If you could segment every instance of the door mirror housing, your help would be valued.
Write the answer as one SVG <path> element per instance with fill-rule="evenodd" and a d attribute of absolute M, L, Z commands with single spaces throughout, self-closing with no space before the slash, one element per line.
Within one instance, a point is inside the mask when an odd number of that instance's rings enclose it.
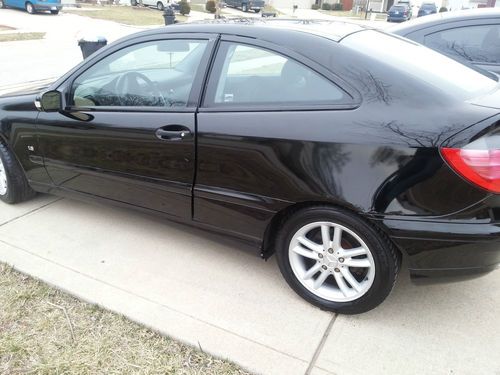
<path fill-rule="evenodd" d="M 42 93 L 39 100 L 40 109 L 45 112 L 58 112 L 62 110 L 62 93 L 56 90 L 53 90 Z"/>

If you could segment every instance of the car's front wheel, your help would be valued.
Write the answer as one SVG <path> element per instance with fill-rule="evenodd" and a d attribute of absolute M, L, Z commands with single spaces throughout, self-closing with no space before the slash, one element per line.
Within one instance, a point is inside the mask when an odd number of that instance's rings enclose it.
<path fill-rule="evenodd" d="M 157 9 L 161 11 L 165 10 L 164 9 L 164 6 L 162 2 L 158 2 L 157 5 Z"/>
<path fill-rule="evenodd" d="M 138 4 L 139 3 L 135 0 L 131 0 L 130 2 L 131 6 L 137 6 Z"/>
<path fill-rule="evenodd" d="M 28 2 L 25 4 L 25 8 L 26 10 L 29 14 L 33 14 L 35 13 L 35 9 L 32 3 Z"/>
<path fill-rule="evenodd" d="M 6 8 L 5 4 L 3 0 L 0 0 L 0 7 L 1 9 Z"/>
<path fill-rule="evenodd" d="M 336 208 L 320 206 L 298 211 L 286 221 L 279 234 L 276 249 L 279 267 L 288 284 L 302 297 L 311 303 L 325 310 L 348 314 L 355 314 L 365 312 L 379 305 L 389 294 L 393 287 L 399 268 L 398 254 L 390 242 L 380 233 L 368 223 L 350 212 Z"/>
<path fill-rule="evenodd" d="M 29 185 L 27 180 L 21 167 L 12 153 L 0 139 L 0 200 L 10 204 L 18 203 L 32 198 L 35 194 Z"/>
<path fill-rule="evenodd" d="M 59 10 L 52 10 L 50 11 L 52 15 L 58 15 L 59 14 Z"/>

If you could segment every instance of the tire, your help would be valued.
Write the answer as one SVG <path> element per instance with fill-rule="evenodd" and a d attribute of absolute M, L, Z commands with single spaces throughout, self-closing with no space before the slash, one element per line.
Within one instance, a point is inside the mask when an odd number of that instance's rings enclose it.
<path fill-rule="evenodd" d="M 131 6 L 137 6 L 138 4 L 136 0 L 131 0 L 130 2 Z"/>
<path fill-rule="evenodd" d="M 6 6 L 3 0 L 0 0 L 0 9 L 5 9 L 6 7 Z"/>
<path fill-rule="evenodd" d="M 279 268 L 286 281 L 295 292 L 307 301 L 324 310 L 345 314 L 359 314 L 373 309 L 385 300 L 393 288 L 399 269 L 400 260 L 397 252 L 388 239 L 376 229 L 356 215 L 343 209 L 324 206 L 317 206 L 297 211 L 287 219 L 278 234 L 276 252 Z M 328 240 L 327 246 L 322 245 Z"/>
<path fill-rule="evenodd" d="M 248 7 L 247 4 L 243 4 L 242 6 L 242 10 L 243 12 L 247 12 L 248 11 Z"/>
<path fill-rule="evenodd" d="M 25 5 L 25 7 L 26 11 L 30 14 L 35 14 L 35 9 L 32 3 L 28 2 Z"/>
<path fill-rule="evenodd" d="M 255 14 L 256 13 L 259 13 L 260 11 L 260 9 L 254 9 Z"/>
<path fill-rule="evenodd" d="M 157 8 L 159 11 L 163 11 L 165 8 L 162 2 L 158 2 L 157 4 Z"/>
<path fill-rule="evenodd" d="M 53 15 L 58 15 L 59 14 L 59 10 L 52 10 L 49 12 Z"/>
<path fill-rule="evenodd" d="M 22 202 L 30 199 L 36 195 L 29 185 L 24 173 L 21 167 L 15 157 L 5 144 L 0 139 L 0 200 L 6 203 L 13 204 Z"/>

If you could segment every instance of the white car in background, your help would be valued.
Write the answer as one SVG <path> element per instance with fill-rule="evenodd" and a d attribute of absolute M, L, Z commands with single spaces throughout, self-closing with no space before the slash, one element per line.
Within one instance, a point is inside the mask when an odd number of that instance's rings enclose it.
<path fill-rule="evenodd" d="M 167 0 L 142 0 L 142 4 L 145 6 L 149 6 L 154 7 L 161 11 L 162 11 L 168 6 L 172 7 L 172 9 L 176 10 L 180 10 L 178 5 L 175 1 Z M 133 6 L 137 6 L 141 3 L 140 0 L 130 0 L 130 4 Z"/>

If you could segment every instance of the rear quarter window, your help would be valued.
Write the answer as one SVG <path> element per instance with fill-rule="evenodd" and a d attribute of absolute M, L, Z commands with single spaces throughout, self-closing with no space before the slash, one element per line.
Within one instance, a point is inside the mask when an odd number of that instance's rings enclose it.
<path fill-rule="evenodd" d="M 491 77 L 473 69 L 429 48 L 396 36 L 373 30 L 368 30 L 352 34 L 342 40 L 342 44 L 366 55 L 375 63 L 387 66 L 391 70 L 402 72 L 413 77 L 417 80 L 460 100 L 466 100 L 489 92 L 497 88 L 498 82 Z"/>

